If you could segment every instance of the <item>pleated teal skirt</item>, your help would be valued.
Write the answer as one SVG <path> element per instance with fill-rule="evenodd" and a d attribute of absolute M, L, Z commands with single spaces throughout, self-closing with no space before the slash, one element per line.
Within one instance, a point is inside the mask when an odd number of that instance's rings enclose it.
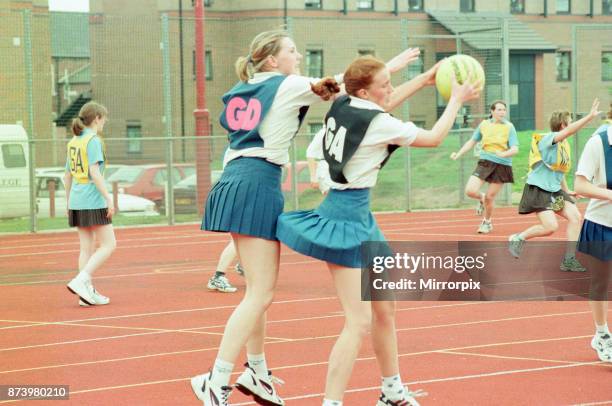
<path fill-rule="evenodd" d="M 369 209 L 370 197 L 370 189 L 359 189 L 339 190 L 331 189 L 325 199 L 317 209 L 308 211 L 296 211 L 284 213 L 279 217 L 276 236 L 283 243 L 297 252 L 324 261 L 351 268 L 362 268 L 362 256 L 361 249 L 362 243 L 369 241 L 386 241 Z"/>
<path fill-rule="evenodd" d="M 236 233 L 271 240 L 276 240 L 276 231 L 277 221 L 284 208 L 284 199 L 281 189 L 281 167 L 260 158 L 250 158 L 245 157 L 232 160 L 226 166 L 220 179 L 211 190 L 207 198 L 201 229 L 208 231 Z"/>

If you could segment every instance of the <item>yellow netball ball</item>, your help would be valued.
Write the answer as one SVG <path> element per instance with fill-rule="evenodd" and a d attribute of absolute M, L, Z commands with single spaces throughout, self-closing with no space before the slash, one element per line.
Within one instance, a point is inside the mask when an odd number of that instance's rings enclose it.
<path fill-rule="evenodd" d="M 480 63 L 474 58 L 468 55 L 454 55 L 446 59 L 439 68 L 436 74 L 436 88 L 441 95 L 447 102 L 450 97 L 452 88 L 452 77 L 454 76 L 459 84 L 463 84 L 471 75 L 474 81 L 480 80 L 481 84 L 481 90 L 484 86 L 485 80 L 485 73 Z"/>

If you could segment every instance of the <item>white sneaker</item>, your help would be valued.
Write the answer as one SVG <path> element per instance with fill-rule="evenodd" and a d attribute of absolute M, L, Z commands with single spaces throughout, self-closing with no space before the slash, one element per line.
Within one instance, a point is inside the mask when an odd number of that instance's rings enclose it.
<path fill-rule="evenodd" d="M 244 365 L 246 369 L 239 377 L 236 382 L 235 387 L 241 392 L 247 396 L 252 396 L 257 404 L 269 406 L 284 406 L 285 402 L 278 395 L 274 387 L 274 383 L 283 384 L 283 381 L 273 376 L 270 370 L 267 376 L 264 377 L 256 374 L 254 370 L 249 366 L 247 361 Z"/>
<path fill-rule="evenodd" d="M 213 275 L 209 280 L 206 287 L 210 290 L 216 290 L 220 292 L 229 293 L 235 293 L 238 289 L 230 283 L 226 276 L 221 275 L 219 276 Z"/>
<path fill-rule="evenodd" d="M 204 406 L 229 406 L 228 399 L 232 389 L 230 386 L 215 387 L 210 381 L 211 372 L 191 378 L 191 386 L 194 393 L 199 400 L 203 402 Z"/>
<path fill-rule="evenodd" d="M 82 279 L 77 276 L 68 283 L 67 286 L 68 290 L 74 294 L 78 295 L 82 301 L 90 305 L 95 305 L 95 299 L 93 286 L 91 285 L 91 281 L 86 281 Z"/>
<path fill-rule="evenodd" d="M 492 223 L 487 221 L 483 220 L 477 231 L 480 234 L 486 234 L 490 233 L 493 229 Z"/>
<path fill-rule="evenodd" d="M 101 294 L 93 287 L 93 294 L 95 302 L 94 305 L 105 305 L 110 303 L 110 299 L 107 297 Z M 87 307 L 91 305 L 85 302 L 80 298 L 79 301 L 79 305 L 85 307 Z"/>
<path fill-rule="evenodd" d="M 427 393 L 420 390 L 415 391 L 417 392 L 412 392 L 405 386 L 401 399 L 393 401 L 382 392 L 377 402 L 376 406 L 419 406 L 418 401 L 414 398 L 427 395 Z"/>
<path fill-rule="evenodd" d="M 593 338 L 591 342 L 591 347 L 596 351 L 598 356 L 601 361 L 608 362 L 612 362 L 612 337 L 608 334 L 601 336 L 597 333 Z"/>

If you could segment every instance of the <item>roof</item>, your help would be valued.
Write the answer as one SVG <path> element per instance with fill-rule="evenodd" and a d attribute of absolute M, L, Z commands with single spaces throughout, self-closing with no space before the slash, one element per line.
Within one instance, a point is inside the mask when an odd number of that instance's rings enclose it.
<path fill-rule="evenodd" d="M 63 12 L 50 12 L 50 19 L 51 31 L 52 57 L 71 58 L 90 58 L 89 13 Z"/>
<path fill-rule="evenodd" d="M 482 12 L 474 13 L 463 13 L 451 11 L 442 11 L 428 10 L 429 15 L 454 34 L 460 35 L 470 46 L 476 49 L 501 49 L 501 19 L 507 19 L 509 39 L 508 44 L 510 51 L 529 51 L 552 52 L 556 50 L 557 46 L 547 40 L 534 30 L 511 14 Z"/>

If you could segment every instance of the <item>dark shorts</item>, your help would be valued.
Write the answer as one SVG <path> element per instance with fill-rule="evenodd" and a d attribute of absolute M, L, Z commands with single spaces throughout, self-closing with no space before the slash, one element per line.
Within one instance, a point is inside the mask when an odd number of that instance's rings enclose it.
<path fill-rule="evenodd" d="M 480 159 L 474 172 L 473 175 L 486 182 L 491 183 L 514 183 L 512 168 L 511 166 L 496 163 L 488 160 Z"/>
<path fill-rule="evenodd" d="M 521 200 L 519 206 L 519 214 L 527 214 L 549 210 L 556 211 L 555 201 L 561 199 L 565 202 L 567 202 L 575 204 L 575 200 L 565 192 L 562 190 L 555 192 L 548 192 L 534 185 L 526 184 L 524 188 Z"/>
<path fill-rule="evenodd" d="M 68 214 L 68 218 L 70 227 L 89 227 L 93 226 L 102 225 L 112 224 L 112 220 L 109 218 L 107 218 L 107 208 L 103 208 L 99 209 L 71 210 L 69 210 Z"/>

